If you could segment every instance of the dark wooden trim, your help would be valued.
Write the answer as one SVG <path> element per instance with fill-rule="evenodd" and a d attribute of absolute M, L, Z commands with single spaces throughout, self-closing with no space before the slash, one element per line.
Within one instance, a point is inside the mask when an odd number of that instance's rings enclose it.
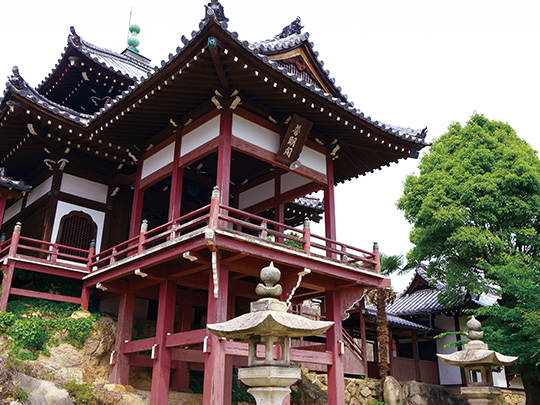
<path fill-rule="evenodd" d="M 79 206 L 83 208 L 87 208 L 98 211 L 103 212 L 107 212 L 107 204 L 91 200 L 71 194 L 63 192 L 59 192 L 57 195 L 58 202 L 63 202 Z"/>

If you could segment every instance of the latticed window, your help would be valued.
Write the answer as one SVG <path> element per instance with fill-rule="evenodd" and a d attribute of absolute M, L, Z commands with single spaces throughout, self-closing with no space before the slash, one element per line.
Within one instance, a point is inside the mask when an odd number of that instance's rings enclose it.
<path fill-rule="evenodd" d="M 82 249 L 89 249 L 92 240 L 96 238 L 97 226 L 89 215 L 79 211 L 72 211 L 61 219 L 59 234 L 57 240 L 58 244 L 69 246 Z M 60 252 L 78 256 L 85 256 L 84 253 L 68 249 L 60 249 Z"/>

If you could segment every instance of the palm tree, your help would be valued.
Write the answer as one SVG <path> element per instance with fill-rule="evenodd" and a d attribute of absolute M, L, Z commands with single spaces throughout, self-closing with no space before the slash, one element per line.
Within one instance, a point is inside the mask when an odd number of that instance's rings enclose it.
<path fill-rule="evenodd" d="M 366 295 L 369 301 L 375 304 L 377 312 L 376 323 L 376 330 L 378 345 L 378 359 L 379 377 L 382 379 L 389 375 L 390 371 L 388 363 L 389 341 L 389 333 L 386 309 L 387 305 L 393 303 L 397 295 L 390 286 L 382 288 L 369 290 Z M 387 277 L 396 272 L 403 274 L 409 270 L 409 266 L 403 267 L 404 261 L 403 255 L 393 255 L 389 256 L 382 253 L 380 255 L 381 273 Z"/>

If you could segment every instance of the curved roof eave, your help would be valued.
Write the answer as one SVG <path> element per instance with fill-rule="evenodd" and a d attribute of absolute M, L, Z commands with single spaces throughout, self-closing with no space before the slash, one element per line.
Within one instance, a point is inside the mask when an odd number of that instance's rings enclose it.
<path fill-rule="evenodd" d="M 196 41 L 207 26 L 212 25 L 220 28 L 229 38 L 275 71 L 286 77 L 292 82 L 301 86 L 315 95 L 332 103 L 345 112 L 349 113 L 364 122 L 394 137 L 409 143 L 415 144 L 421 148 L 430 144 L 425 139 L 427 128 L 419 129 L 405 128 L 386 124 L 373 120 L 358 109 L 354 108 L 354 104 L 343 100 L 315 87 L 296 75 L 292 75 L 282 68 L 278 66 L 278 62 L 271 62 L 267 55 L 262 54 L 247 41 L 241 41 L 238 37 L 238 33 L 229 31 L 227 23 L 223 21 L 220 21 L 210 18 L 201 21 L 198 31 L 192 31 L 190 40 L 183 35 L 181 39 L 183 47 L 178 46 L 176 49 L 176 54 L 170 54 L 167 61 L 161 60 L 161 66 L 156 68 L 131 86 L 108 104 L 93 115 L 92 122 L 115 105 L 128 96 L 141 86 L 149 79 L 157 75 L 164 70 L 183 54 L 184 50 Z"/>
<path fill-rule="evenodd" d="M 19 72 L 17 67 L 13 67 L 13 75 L 9 78 L 4 92 L 4 96 L 0 101 L 0 109 L 3 111 L 7 102 L 7 95 L 10 93 L 15 94 L 44 109 L 57 116 L 71 121 L 86 127 L 88 126 L 92 116 L 78 112 L 53 102 L 42 95 L 36 90 L 31 87 L 22 77 Z"/>

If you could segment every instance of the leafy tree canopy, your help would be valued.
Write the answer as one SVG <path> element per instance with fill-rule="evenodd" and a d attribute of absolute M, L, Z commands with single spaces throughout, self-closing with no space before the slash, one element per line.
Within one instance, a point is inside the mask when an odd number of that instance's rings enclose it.
<path fill-rule="evenodd" d="M 516 355 L 520 357 L 512 368 L 522 375 L 527 395 L 527 404 L 533 404 L 540 396 L 540 220 L 540 162 L 535 152 L 526 142 L 519 138 L 510 126 L 501 122 L 491 121 L 475 113 L 463 128 L 458 122 L 451 125 L 447 133 L 434 142 L 429 153 L 421 160 L 419 176 L 412 175 L 407 178 L 403 195 L 397 204 L 413 227 L 410 237 L 415 246 L 408 254 L 408 260 L 415 262 L 429 260 L 428 274 L 446 285 L 446 291 L 442 296 L 442 303 L 447 304 L 463 298 L 463 293 L 474 294 L 485 292 L 490 284 L 497 287 L 500 297 L 498 305 L 477 309 L 475 314 L 489 317 L 483 324 L 486 333 L 484 340 L 494 349 L 508 355 Z"/>
<path fill-rule="evenodd" d="M 482 115 L 474 114 L 463 128 L 458 122 L 451 125 L 447 133 L 434 142 L 428 154 L 424 156 L 419 167 L 420 175 L 411 175 L 406 179 L 404 193 L 397 204 L 413 227 L 410 236 L 411 242 L 415 245 L 408 255 L 409 262 L 430 260 L 427 273 L 448 286 L 442 302 L 449 303 L 463 297 L 463 289 L 471 295 L 486 291 L 488 281 L 497 284 L 499 266 L 506 264 L 509 258 L 519 254 L 538 260 L 540 255 L 539 217 L 540 209 L 540 163 L 535 152 L 526 142 L 519 138 L 510 126 L 501 122 L 488 120 Z"/>

